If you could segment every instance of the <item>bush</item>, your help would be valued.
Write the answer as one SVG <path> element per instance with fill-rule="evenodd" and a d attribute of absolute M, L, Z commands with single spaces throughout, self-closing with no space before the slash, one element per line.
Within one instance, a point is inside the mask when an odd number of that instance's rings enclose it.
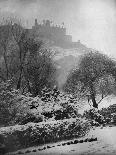
<path fill-rule="evenodd" d="M 116 124 L 116 104 L 112 104 L 114 105 L 111 105 L 107 108 L 103 108 L 98 112 L 103 115 L 105 119 L 105 123 L 108 124 L 113 124 L 111 123 Z"/>
<path fill-rule="evenodd" d="M 36 105 L 40 104 L 41 100 L 39 97 L 35 98 L 31 97 L 30 94 L 21 94 L 19 90 L 13 89 L 12 85 L 12 81 L 8 80 L 10 81 L 5 82 L 1 82 L 0 85 L 0 126 L 5 126 L 19 124 L 25 124 L 29 122 L 39 122 L 43 121 L 43 117 L 39 111 L 34 114 L 32 109 L 31 108 L 32 106 L 36 106 Z"/>
<path fill-rule="evenodd" d="M 54 93 L 55 90 L 53 89 L 52 91 L 48 90 L 48 92 L 44 94 L 44 97 L 47 93 L 47 97 L 45 97 L 46 100 L 44 104 L 42 106 L 42 104 L 38 106 L 38 109 L 43 109 L 41 114 L 45 116 L 48 119 L 52 118 L 53 116 L 55 120 L 61 120 L 71 118 L 76 118 L 78 115 L 78 110 L 75 105 L 76 105 L 75 102 L 76 104 L 76 99 L 72 97 L 71 96 L 60 92 L 56 89 L 56 92 Z M 41 99 L 43 100 L 43 96 Z M 47 92 L 46 88 L 44 91 L 46 90 Z M 55 98 L 54 96 L 55 93 Z"/>
<path fill-rule="evenodd" d="M 12 85 L 12 81 L 9 81 L 5 82 L 1 82 L 0 85 L 0 126 L 4 126 L 13 125 L 19 122 L 16 121 L 19 120 L 25 117 L 27 113 L 31 113 L 30 106 L 29 108 L 28 102 L 30 101 L 31 97 L 24 95 L 21 94 L 19 90 L 17 90 L 13 89 Z"/>
<path fill-rule="evenodd" d="M 18 110 L 18 105 L 14 104 L 15 100 L 15 99 L 18 95 L 19 92 L 15 90 L 12 89 L 12 82 L 10 81 L 6 81 L 8 82 L 1 82 L 0 85 L 0 126 L 8 125 L 10 121 L 14 119 L 16 115 L 16 111 Z"/>
<path fill-rule="evenodd" d="M 62 107 L 60 104 L 56 109 L 54 108 L 55 109 L 51 109 L 51 112 L 49 108 L 49 111 L 46 111 L 42 112 L 42 116 L 43 114 L 47 119 L 55 117 L 53 118 L 56 120 L 60 120 L 72 118 L 76 118 L 77 116 L 77 112 L 75 108 L 74 109 L 73 105 L 68 105 L 67 103 L 66 107 Z"/>
<path fill-rule="evenodd" d="M 113 113 L 112 116 L 112 118 L 110 122 L 114 124 L 115 126 L 116 124 L 116 113 Z"/>
<path fill-rule="evenodd" d="M 97 109 L 90 109 L 89 111 L 85 111 L 83 115 L 83 116 L 87 118 L 88 119 L 93 120 L 95 120 L 91 122 L 93 126 L 96 125 L 94 126 L 98 126 L 99 123 L 99 125 L 105 123 L 105 120 L 103 116 L 99 113 Z"/>
<path fill-rule="evenodd" d="M 18 125 L 7 127 L 2 127 L 0 130 L 0 137 L 1 135 L 4 139 L 4 144 L 6 145 L 7 151 L 13 151 L 15 150 L 33 146 L 51 142 L 55 142 L 61 140 L 67 139 L 71 139 L 75 137 L 79 137 L 83 136 L 89 131 L 90 127 L 90 123 L 88 121 L 72 118 L 74 119 L 67 119 L 63 120 L 47 122 L 35 123 L 29 123 L 25 125 Z"/>
<path fill-rule="evenodd" d="M 54 89 L 50 91 L 47 90 L 45 89 L 42 97 L 36 96 L 37 97 L 33 97 L 29 94 L 21 94 L 19 90 L 17 90 L 13 89 L 12 85 L 12 81 L 6 81 L 8 82 L 4 82 L 0 83 L 0 126 L 5 126 L 19 124 L 25 124 L 29 122 L 33 122 L 37 123 L 42 121 L 51 119 L 54 120 L 62 120 L 68 118 L 66 119 L 73 117 L 73 118 L 77 117 L 77 113 L 78 111 L 75 106 L 75 101 L 68 95 L 61 93 L 54 87 Z M 44 95 L 45 99 L 45 101 L 42 101 Z"/>
<path fill-rule="evenodd" d="M 30 122 L 38 123 L 43 121 L 44 116 L 40 115 L 35 115 L 32 113 L 28 113 L 24 116 L 26 117 L 21 117 L 20 119 L 20 116 L 17 120 L 18 124 L 23 125 L 24 125 Z"/>

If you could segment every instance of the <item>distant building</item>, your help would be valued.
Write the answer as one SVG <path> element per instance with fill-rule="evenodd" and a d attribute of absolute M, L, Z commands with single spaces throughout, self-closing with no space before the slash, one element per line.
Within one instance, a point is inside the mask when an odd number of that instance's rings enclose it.
<path fill-rule="evenodd" d="M 71 35 L 67 35 L 66 32 L 66 28 L 64 26 L 64 22 L 62 26 L 57 26 L 59 25 L 54 26 L 50 20 L 43 20 L 42 24 L 38 24 L 37 18 L 36 20 L 35 18 L 35 23 L 33 27 L 32 25 L 32 32 L 38 37 L 48 42 L 50 42 L 48 43 L 52 46 L 58 46 L 64 48 L 75 48 L 79 46 L 80 45 L 81 45 L 80 41 L 76 42 L 72 42 L 72 37 Z"/>

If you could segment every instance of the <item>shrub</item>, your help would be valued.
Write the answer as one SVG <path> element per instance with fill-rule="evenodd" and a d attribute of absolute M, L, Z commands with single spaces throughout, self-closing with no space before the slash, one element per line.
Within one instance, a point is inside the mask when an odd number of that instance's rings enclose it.
<path fill-rule="evenodd" d="M 12 85 L 12 81 L 6 81 L 8 82 L 4 82 L 0 83 L 0 124 L 1 126 L 5 126 L 19 124 L 26 124 L 29 122 L 33 122 L 37 123 L 42 121 L 51 119 L 54 120 L 62 120 L 68 118 L 66 119 L 73 117 L 73 118 L 77 117 L 77 109 L 75 108 L 74 101 L 69 95 L 64 94 L 60 92 L 55 88 L 54 89 L 50 91 L 47 90 L 45 89 L 42 97 L 36 96 L 37 97 L 33 97 L 29 94 L 21 94 L 19 90 L 17 90 L 13 89 Z M 42 101 L 43 96 L 45 97 L 45 101 Z M 46 93 L 48 96 L 50 97 L 46 97 Z"/>
<path fill-rule="evenodd" d="M 110 105 L 110 106 L 106 108 L 103 108 L 98 112 L 103 115 L 105 119 L 105 123 L 108 124 L 112 124 L 110 123 L 116 124 L 116 104 L 112 104 L 114 105 Z"/>
<path fill-rule="evenodd" d="M 32 113 L 27 113 L 25 116 L 25 117 L 20 118 L 20 116 L 17 120 L 18 124 L 22 125 L 26 124 L 30 122 L 38 123 L 43 121 L 44 116 L 40 115 L 35 115 Z"/>
<path fill-rule="evenodd" d="M 8 125 L 11 120 L 13 120 L 15 117 L 17 112 L 16 112 L 18 109 L 18 105 L 14 104 L 16 96 L 18 96 L 18 94 L 19 92 L 13 89 L 12 90 L 12 85 L 11 81 L 6 81 L 8 82 L 1 82 L 0 85 L 0 123 L 1 127 L 3 125 Z"/>
<path fill-rule="evenodd" d="M 97 125 L 98 127 L 98 124 L 103 124 L 105 121 L 104 117 L 99 113 L 97 109 L 90 109 L 89 111 L 85 111 L 83 115 L 85 117 L 88 119 L 95 120 L 91 122 L 93 126 L 94 124 L 96 126 Z"/>
<path fill-rule="evenodd" d="M 35 123 L 29 123 L 25 125 L 18 125 L 7 127 L 2 127 L 0 130 L 0 134 L 4 139 L 4 144 L 6 145 L 7 151 L 13 151 L 19 149 L 33 146 L 51 142 L 55 142 L 61 140 L 67 139 L 71 139 L 75 137 L 79 137 L 83 136 L 89 131 L 90 127 L 90 123 L 87 121 L 74 118 L 73 119 L 71 118 L 72 119 L 67 119 L 63 120 L 47 122 Z"/>
<path fill-rule="evenodd" d="M 41 100 L 39 97 L 35 98 L 31 97 L 30 94 L 21 94 L 21 92 L 19 90 L 13 89 L 12 85 L 12 81 L 8 80 L 10 81 L 5 82 L 1 82 L 0 85 L 0 126 L 5 126 L 19 124 L 25 124 L 29 122 L 39 122 L 43 121 L 43 117 L 39 112 L 39 111 L 34 114 L 32 109 L 31 108 L 32 106 L 36 106 L 36 105 L 40 104 Z"/>
<path fill-rule="evenodd" d="M 113 113 L 112 116 L 111 123 L 115 124 L 116 126 L 116 113 Z"/>
<path fill-rule="evenodd" d="M 45 116 L 48 119 L 54 117 L 55 120 L 61 120 L 70 118 L 74 118 L 78 116 L 78 110 L 75 105 L 76 101 L 77 103 L 76 98 L 74 98 L 67 94 L 62 93 L 57 90 L 56 91 L 56 92 L 48 90 L 47 95 L 49 96 L 48 98 L 46 97 L 47 102 L 45 101 L 46 102 L 42 105 L 38 105 L 38 110 L 43 109 L 41 114 Z M 54 95 L 53 94 L 57 94 L 54 98 Z M 41 99 L 43 100 L 43 96 Z M 44 91 L 46 90 L 47 92 L 46 88 Z M 46 94 L 45 92 L 44 96 Z"/>

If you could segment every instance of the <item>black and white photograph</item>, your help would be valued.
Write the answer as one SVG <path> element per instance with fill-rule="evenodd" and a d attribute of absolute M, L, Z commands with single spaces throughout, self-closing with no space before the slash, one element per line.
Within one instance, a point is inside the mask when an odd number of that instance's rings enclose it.
<path fill-rule="evenodd" d="M 0 0 L 0 155 L 116 155 L 116 0 Z"/>

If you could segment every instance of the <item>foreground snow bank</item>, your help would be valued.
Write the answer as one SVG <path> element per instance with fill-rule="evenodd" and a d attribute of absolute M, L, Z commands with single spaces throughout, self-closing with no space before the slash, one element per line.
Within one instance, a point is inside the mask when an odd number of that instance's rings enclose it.
<path fill-rule="evenodd" d="M 73 143 L 73 144 L 68 142 L 67 145 L 63 145 L 64 143 L 64 142 L 60 145 L 55 143 L 53 148 L 53 144 L 50 149 L 49 147 L 48 149 L 48 145 L 41 148 L 42 147 L 34 147 L 29 149 L 21 150 L 16 153 L 16 155 L 22 154 L 35 155 L 35 154 L 38 155 L 73 155 L 116 155 L 116 126 L 113 127 L 103 127 L 105 128 L 98 127 L 94 129 L 91 129 L 87 137 L 97 137 L 97 141 L 90 141 L 82 143 L 74 143 L 74 142 L 78 140 L 74 140 Z M 89 138 L 88 139 L 89 141 Z"/>
<path fill-rule="evenodd" d="M 48 122 L 34 123 L 29 123 L 25 125 L 17 125 L 8 127 L 4 127 L 0 128 L 0 143 L 4 143 L 6 147 L 6 152 L 13 151 L 17 150 L 18 149 L 34 146 L 51 142 L 54 142 L 66 139 L 70 139 L 75 137 L 79 137 L 83 136 L 89 131 L 90 127 L 90 122 L 87 121 L 87 120 L 76 118 L 73 118 L 69 119 L 61 120 Z"/>

